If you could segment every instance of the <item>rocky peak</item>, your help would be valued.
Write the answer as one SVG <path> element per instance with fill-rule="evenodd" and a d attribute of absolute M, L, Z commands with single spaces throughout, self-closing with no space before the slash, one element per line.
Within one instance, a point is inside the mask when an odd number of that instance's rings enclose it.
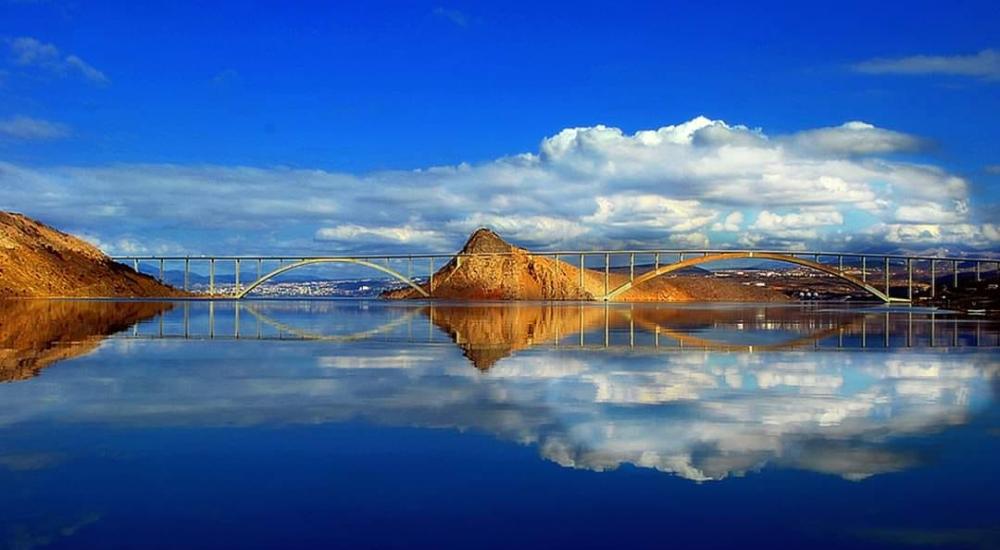
<path fill-rule="evenodd" d="M 503 253 L 510 252 L 516 248 L 505 241 L 493 231 L 487 228 L 480 228 L 473 232 L 463 247 L 461 252 L 466 254 L 483 253 Z"/>

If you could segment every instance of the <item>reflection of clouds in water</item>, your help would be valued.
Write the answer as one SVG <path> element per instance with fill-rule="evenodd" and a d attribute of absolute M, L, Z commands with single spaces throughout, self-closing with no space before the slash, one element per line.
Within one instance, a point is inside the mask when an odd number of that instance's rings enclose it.
<path fill-rule="evenodd" d="M 605 471 L 626 463 L 672 473 L 694 480 L 712 480 L 756 470 L 768 464 L 807 469 L 857 479 L 914 465 L 919 457 L 894 449 L 893 437 L 936 431 L 961 422 L 991 398 L 989 385 L 998 368 L 991 354 L 786 352 L 753 355 L 703 352 L 638 353 L 532 349 L 505 359 L 485 374 L 469 366 L 454 347 L 418 346 L 388 350 L 374 346 L 330 344 L 242 342 L 238 348 L 193 342 L 114 343 L 94 355 L 53 370 L 27 384 L 8 387 L 0 426 L 41 419 L 57 422 L 92 422 L 141 426 L 312 423 L 361 418 L 381 424 L 476 429 L 510 441 L 537 444 L 543 457 L 565 466 Z M 134 357 L 156 357 L 152 365 L 135 364 Z"/>

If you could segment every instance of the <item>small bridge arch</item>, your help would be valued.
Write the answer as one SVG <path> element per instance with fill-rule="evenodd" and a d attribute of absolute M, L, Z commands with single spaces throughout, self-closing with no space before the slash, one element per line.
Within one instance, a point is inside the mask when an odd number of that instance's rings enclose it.
<path fill-rule="evenodd" d="M 284 273 L 310 265 L 333 263 L 346 263 L 364 266 L 387 274 L 405 283 L 416 291 L 422 296 L 429 298 L 430 294 L 420 286 L 404 275 L 386 266 L 362 259 L 350 258 L 317 258 L 303 260 L 282 266 L 262 276 L 246 287 L 241 290 L 237 289 L 235 299 L 242 299 L 263 283 Z"/>
<path fill-rule="evenodd" d="M 811 268 L 834 276 L 850 284 L 871 294 L 886 303 L 899 300 L 891 298 L 888 294 L 861 280 L 842 272 L 836 267 L 832 267 L 818 262 L 797 257 L 790 254 L 745 251 L 737 252 L 716 253 L 692 258 L 665 265 L 634 278 L 609 292 L 603 297 L 604 301 L 609 301 L 632 288 L 665 274 L 685 268 L 718 261 L 744 259 L 763 259 L 789 263 Z"/>

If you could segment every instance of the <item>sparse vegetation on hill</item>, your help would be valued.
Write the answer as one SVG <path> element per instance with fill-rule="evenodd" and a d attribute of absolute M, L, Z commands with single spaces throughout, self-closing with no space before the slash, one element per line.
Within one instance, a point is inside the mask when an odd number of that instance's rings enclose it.
<path fill-rule="evenodd" d="M 184 292 L 160 283 L 151 277 L 137 273 L 128 267 L 113 261 L 93 245 L 20 214 L 0 212 L 0 297 L 172 297 L 185 296 Z"/>

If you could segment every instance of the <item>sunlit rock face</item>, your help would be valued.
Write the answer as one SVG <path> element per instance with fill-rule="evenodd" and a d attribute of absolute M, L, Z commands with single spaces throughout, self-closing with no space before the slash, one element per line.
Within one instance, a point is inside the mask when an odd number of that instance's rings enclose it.
<path fill-rule="evenodd" d="M 319 341 L 173 340 L 112 338 L 89 356 L 72 361 L 77 367 L 49 369 L 29 384 L 12 385 L 5 396 L 11 405 L 0 419 L 0 429 L 61 411 L 74 421 L 139 426 L 237 426 L 318 423 L 355 419 L 385 425 L 470 430 L 537 447 L 541 457 L 567 467 L 601 471 L 627 465 L 654 469 L 700 482 L 747 474 L 768 466 L 805 469 L 857 480 L 910 467 L 930 459 L 900 443 L 903 438 L 936 433 L 964 423 L 993 402 L 1000 365 L 992 352 L 888 348 L 856 353 L 812 349 L 808 335 L 854 334 L 866 324 L 881 327 L 886 317 L 763 308 L 687 311 L 525 306 L 499 312 L 469 307 L 354 309 L 333 305 L 261 304 L 238 315 L 220 306 L 213 310 L 214 318 L 248 322 Z M 206 311 L 193 309 L 191 326 L 205 326 Z M 136 363 L 136 359 L 154 357 L 155 372 Z M 180 312 L 170 311 L 165 325 L 176 326 Z M 120 387 L 143 387 L 143 392 L 117 392 Z"/>

